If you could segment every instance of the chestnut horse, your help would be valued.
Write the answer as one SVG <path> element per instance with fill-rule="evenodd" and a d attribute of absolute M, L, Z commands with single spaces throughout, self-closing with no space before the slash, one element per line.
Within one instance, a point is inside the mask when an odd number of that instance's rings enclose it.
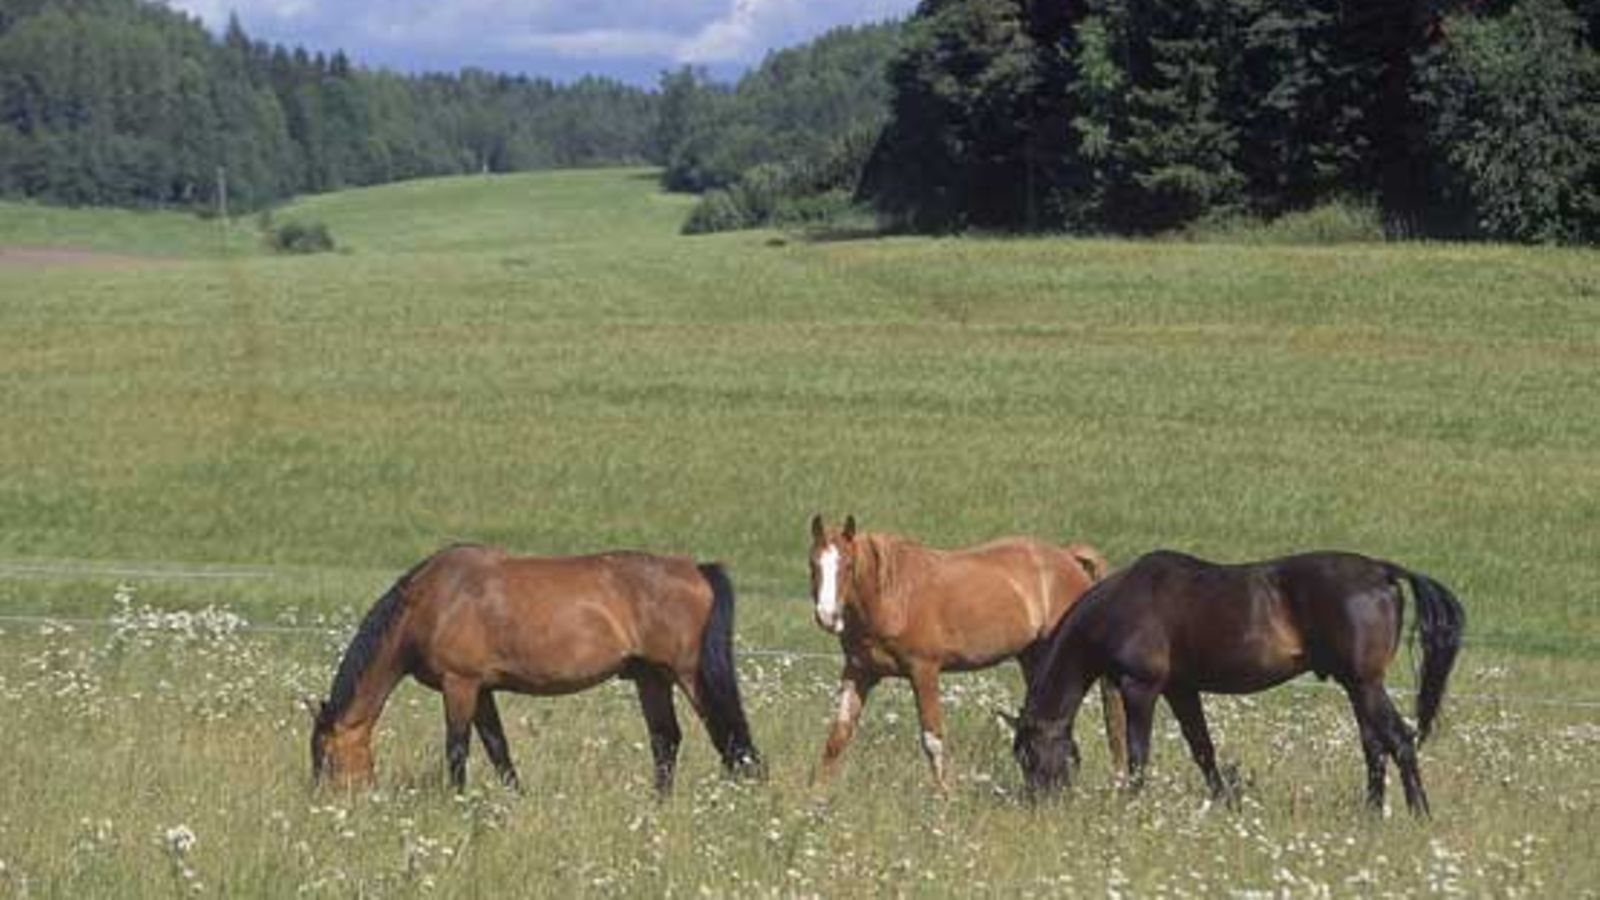
<path fill-rule="evenodd" d="M 1308 671 L 1339 682 L 1346 693 L 1358 724 L 1367 769 L 1369 806 L 1383 808 L 1386 755 L 1398 766 L 1409 809 L 1419 816 L 1429 812 L 1414 749 L 1431 731 L 1464 632 L 1465 612 L 1451 592 L 1437 581 L 1394 564 L 1349 553 L 1317 552 L 1248 564 L 1220 565 L 1171 551 L 1157 551 L 1104 580 L 1085 596 L 1045 643 L 1042 663 L 1018 719 L 1013 751 L 1031 789 L 1053 790 L 1070 780 L 1076 757 L 1071 726 L 1086 689 L 1097 677 L 1115 680 L 1125 703 L 1130 783 L 1138 787 L 1149 755 L 1155 699 L 1164 695 L 1214 798 L 1235 800 L 1218 770 L 1200 699 L 1201 692 L 1239 694 L 1261 691 Z M 1415 735 L 1398 714 L 1384 687 L 1384 677 L 1401 641 L 1404 600 L 1401 583 L 1408 584 L 1415 603 L 1422 653 L 1416 709 L 1419 730 Z"/>
<path fill-rule="evenodd" d="M 616 676 L 634 681 L 650 736 L 657 791 L 671 790 L 681 735 L 671 695 L 676 684 L 702 719 L 727 769 L 760 774 L 761 758 L 752 742 L 736 681 L 731 642 L 735 595 L 722 567 L 682 558 L 623 551 L 576 557 L 517 557 L 495 548 L 459 544 L 436 553 L 404 574 L 369 611 L 339 665 L 328 700 L 315 708 L 311 747 L 314 778 L 348 784 L 372 779 L 371 733 L 388 696 L 406 674 L 444 694 L 448 772 L 455 789 L 463 789 L 470 728 L 475 726 L 488 756 L 506 785 L 519 785 L 492 692 L 502 689 L 541 696 L 578 692 Z"/>
<path fill-rule="evenodd" d="M 838 531 L 826 529 L 819 515 L 811 521 L 810 573 L 816 620 L 822 628 L 838 636 L 845 659 L 838 695 L 838 707 L 821 760 L 819 781 L 831 777 L 857 723 L 870 691 L 882 677 L 909 677 L 917 703 L 923 748 L 940 791 L 948 790 L 938 673 L 983 669 L 1015 657 L 1027 683 L 1037 675 L 1036 642 L 1050 632 L 1069 607 L 1108 569 L 1102 554 L 1084 543 L 1062 547 L 1030 538 L 1012 537 L 961 550 L 935 550 L 890 533 L 858 532 L 852 515 Z M 1114 690 L 1104 690 L 1108 740 L 1118 767 L 1125 755 L 1120 700 Z"/>

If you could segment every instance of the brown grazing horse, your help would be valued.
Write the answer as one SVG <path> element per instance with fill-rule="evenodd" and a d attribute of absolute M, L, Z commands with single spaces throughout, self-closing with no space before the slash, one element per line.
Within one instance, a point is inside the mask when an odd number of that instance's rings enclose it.
<path fill-rule="evenodd" d="M 1070 780 L 1077 752 L 1072 740 L 1073 719 L 1090 683 L 1103 676 L 1116 681 L 1126 708 L 1130 782 L 1137 788 L 1149 755 L 1155 698 L 1165 696 L 1214 797 L 1235 800 L 1219 772 L 1201 704 L 1201 692 L 1237 694 L 1259 692 L 1308 671 L 1341 684 L 1353 708 L 1367 765 L 1369 805 L 1383 808 L 1386 753 L 1399 769 L 1409 809 L 1421 816 L 1429 812 L 1414 748 L 1431 732 L 1464 631 L 1465 611 L 1448 589 L 1434 580 L 1391 563 L 1347 553 L 1319 552 L 1242 565 L 1220 565 L 1175 552 L 1158 550 L 1106 579 L 1083 598 L 1044 645 L 1042 664 L 1016 723 L 1014 754 L 1031 788 L 1052 791 Z M 1400 583 L 1409 584 L 1416 608 L 1422 653 L 1416 711 L 1420 731 L 1415 737 L 1393 706 L 1383 679 L 1401 641 L 1404 599 Z"/>
<path fill-rule="evenodd" d="M 1008 659 L 1017 659 L 1029 684 L 1036 678 L 1039 657 L 1036 644 L 1108 567 L 1101 553 L 1084 543 L 1062 547 L 1029 538 L 1008 538 L 961 550 L 936 550 L 892 534 L 857 531 L 852 515 L 838 531 L 826 529 L 819 515 L 811 521 L 810 573 L 816 620 L 823 629 L 838 636 L 845 657 L 835 718 L 825 746 L 818 779 L 829 779 L 852 735 L 868 695 L 882 677 L 909 677 L 917 703 L 923 747 L 939 790 L 949 790 L 938 676 L 943 670 L 964 671 L 988 668 Z M 1118 767 L 1126 754 L 1119 697 L 1109 687 L 1104 692 L 1108 740 Z"/>
<path fill-rule="evenodd" d="M 369 611 L 339 665 L 328 700 L 315 708 L 311 747 L 314 778 L 344 784 L 370 782 L 373 770 L 371 734 L 388 696 L 406 674 L 444 694 L 448 772 L 456 790 L 463 788 L 470 729 L 475 725 L 487 754 L 505 784 L 518 785 L 493 695 L 499 689 L 544 696 L 578 692 L 616 676 L 634 681 L 650 735 L 658 791 L 671 789 L 681 735 L 672 697 L 674 684 L 690 699 L 728 770 L 759 774 L 762 766 L 741 705 L 732 656 L 733 589 L 720 565 L 625 551 L 574 557 L 516 557 L 496 548 L 462 545 L 442 550 L 405 573 Z"/>

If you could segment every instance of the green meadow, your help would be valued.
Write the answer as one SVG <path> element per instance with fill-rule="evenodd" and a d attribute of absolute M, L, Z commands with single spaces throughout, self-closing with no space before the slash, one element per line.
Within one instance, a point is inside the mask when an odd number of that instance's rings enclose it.
<path fill-rule="evenodd" d="M 1592 828 L 1600 791 L 1600 254 L 1586 250 L 1424 243 L 1309 246 L 1040 238 L 881 238 L 761 231 L 688 238 L 676 232 L 693 199 L 660 193 L 650 170 L 612 170 L 433 180 L 305 198 L 272 217 L 326 222 L 341 250 L 306 258 L 267 254 L 254 221 L 0 205 L 0 246 L 72 248 L 82 257 L 0 263 L 0 716 L 10 740 L 0 775 L 0 895 L 745 895 L 1583 895 L 1600 877 Z M 1208 700 L 1219 752 L 1245 779 L 1243 810 L 1210 809 L 1170 714 L 1158 713 L 1155 783 L 1136 798 L 1112 789 L 1093 711 L 1080 719 L 1084 777 L 1064 803 L 1028 808 L 993 709 L 1021 699 L 1014 670 L 946 678 L 956 790 L 931 797 L 908 690 L 895 684 L 875 693 L 837 784 L 807 785 L 833 706 L 837 647 L 810 622 L 806 522 L 815 511 L 950 546 L 1017 532 L 1094 542 L 1118 565 L 1158 546 L 1234 561 L 1329 547 L 1386 557 L 1445 581 L 1468 607 L 1468 637 L 1438 735 L 1422 752 L 1435 819 L 1365 815 L 1359 743 L 1342 697 L 1309 680 L 1261 696 Z M 467 796 L 444 789 L 441 704 L 416 685 L 396 693 L 378 738 L 379 790 L 354 796 L 311 792 L 303 695 L 324 693 L 353 622 L 404 568 L 457 539 L 550 554 L 629 546 L 724 560 L 739 588 L 740 669 L 755 736 L 773 767 L 766 785 L 725 782 L 691 714 L 677 795 L 651 798 L 646 732 L 626 685 L 566 698 L 501 701 L 526 796 L 500 791 L 475 744 Z M 1402 653 L 1391 682 L 1404 692 L 1413 661 Z"/>

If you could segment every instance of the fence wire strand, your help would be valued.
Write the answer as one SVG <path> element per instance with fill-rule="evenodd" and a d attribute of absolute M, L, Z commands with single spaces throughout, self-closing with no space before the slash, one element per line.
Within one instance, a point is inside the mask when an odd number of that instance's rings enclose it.
<path fill-rule="evenodd" d="M 1514 705 L 1577 709 L 1600 709 L 1600 698 L 1463 693 L 1452 690 L 1448 696 L 1453 700 Z M 0 625 L 8 624 L 38 628 L 61 628 L 110 629 L 120 624 L 112 619 L 34 615 L 0 615 Z M 316 636 L 328 639 L 347 639 L 355 624 L 334 626 L 280 625 L 247 623 L 237 627 L 240 632 L 295 636 Z M 839 663 L 843 660 L 839 653 L 754 646 L 736 643 L 736 654 L 752 657 L 818 661 Z M 1333 684 L 1298 680 L 1285 683 L 1287 687 L 1297 690 L 1342 692 L 1342 688 Z M 1414 687 L 1388 684 L 1387 689 L 1392 696 L 1411 696 L 1415 694 Z"/>

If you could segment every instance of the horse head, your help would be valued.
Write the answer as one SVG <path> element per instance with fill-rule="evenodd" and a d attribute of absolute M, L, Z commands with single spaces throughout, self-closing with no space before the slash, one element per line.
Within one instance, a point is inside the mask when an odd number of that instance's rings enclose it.
<path fill-rule="evenodd" d="M 1015 716 L 997 711 L 1000 718 L 1014 730 L 1013 755 L 1020 767 L 1030 793 L 1036 795 L 1052 794 L 1069 784 L 1080 760 L 1078 749 L 1072 735 L 1071 723 L 1066 719 L 1048 720 L 1036 718 L 1024 710 Z"/>
<path fill-rule="evenodd" d="M 820 627 L 833 634 L 842 634 L 844 630 L 844 610 L 854 597 L 854 571 L 856 555 L 856 525 L 853 515 L 847 517 L 842 528 L 836 532 L 826 528 L 820 515 L 815 515 L 811 522 L 812 545 L 810 552 L 810 575 L 815 618 Z"/>
<path fill-rule="evenodd" d="M 329 703 L 306 698 L 303 703 L 313 719 L 310 741 L 313 782 L 319 786 L 327 782 L 340 787 L 350 787 L 370 783 L 374 777 L 374 767 L 370 739 L 370 728 L 357 728 L 342 726 Z"/>

